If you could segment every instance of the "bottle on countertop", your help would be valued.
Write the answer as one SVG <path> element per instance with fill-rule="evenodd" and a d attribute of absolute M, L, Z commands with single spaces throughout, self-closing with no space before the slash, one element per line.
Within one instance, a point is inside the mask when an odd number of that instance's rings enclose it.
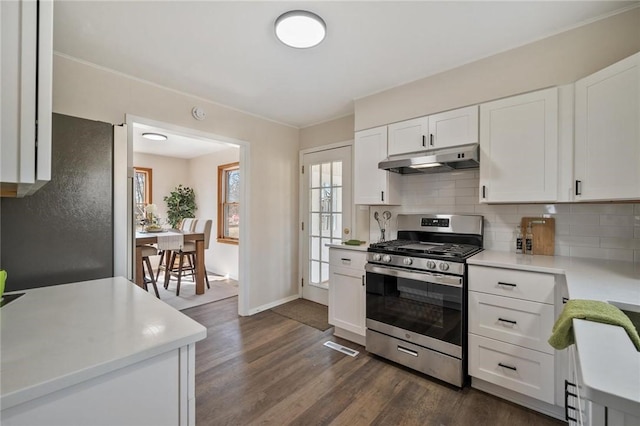
<path fill-rule="evenodd" d="M 520 225 L 517 225 L 516 230 L 516 240 L 515 251 L 518 255 L 523 253 L 523 237 L 522 230 Z"/>
<path fill-rule="evenodd" d="M 533 254 L 533 236 L 531 223 L 527 224 L 527 228 L 525 236 L 525 246 L 524 248 L 525 254 Z"/>

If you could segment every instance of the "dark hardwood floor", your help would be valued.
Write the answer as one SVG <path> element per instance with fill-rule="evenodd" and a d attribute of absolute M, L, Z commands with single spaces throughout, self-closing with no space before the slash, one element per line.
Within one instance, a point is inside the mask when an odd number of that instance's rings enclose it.
<path fill-rule="evenodd" d="M 332 328 L 324 332 L 266 310 L 251 317 L 238 317 L 237 312 L 237 297 L 188 309 L 183 312 L 208 328 L 208 337 L 196 345 L 196 421 L 199 426 L 264 424 L 283 425 L 500 425 L 558 425 L 564 423 L 468 387 L 460 390 L 368 354 L 362 346 L 334 337 Z M 354 359 L 322 345 L 329 339 L 361 352 Z"/>

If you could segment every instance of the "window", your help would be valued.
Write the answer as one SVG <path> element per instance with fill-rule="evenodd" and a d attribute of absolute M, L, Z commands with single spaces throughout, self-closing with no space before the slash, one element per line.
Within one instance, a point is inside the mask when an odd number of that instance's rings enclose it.
<path fill-rule="evenodd" d="M 239 162 L 218 166 L 218 234 L 217 241 L 223 243 L 238 244 L 239 238 L 239 185 L 240 181 Z"/>
<path fill-rule="evenodd" d="M 145 215 L 145 206 L 152 203 L 152 169 L 148 168 L 134 167 L 134 199 L 135 205 L 134 205 L 136 220 L 139 221 L 143 219 Z"/>

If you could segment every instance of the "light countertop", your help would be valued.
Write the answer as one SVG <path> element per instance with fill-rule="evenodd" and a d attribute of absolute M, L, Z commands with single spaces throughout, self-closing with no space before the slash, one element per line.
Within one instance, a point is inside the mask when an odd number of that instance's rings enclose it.
<path fill-rule="evenodd" d="M 579 368 L 583 385 L 584 397 L 600 404 L 626 412 L 635 416 L 640 416 L 640 355 L 622 327 L 619 327 L 583 320 L 573 320 Z M 491 266 L 554 274 L 565 277 L 570 299 L 582 299 L 624 302 L 640 306 L 640 264 L 636 263 L 597 259 L 575 258 L 555 256 L 540 256 L 520 255 L 506 252 L 484 251 L 467 260 L 470 265 Z"/>
<path fill-rule="evenodd" d="M 0 308 L 1 367 L 0 406 L 5 409 L 195 342 L 206 338 L 206 328 L 153 296 L 124 278 L 116 277 L 19 291 L 27 294 Z"/>
<path fill-rule="evenodd" d="M 342 249 L 349 250 L 366 252 L 369 247 L 369 245 L 366 241 L 365 243 L 357 246 L 353 245 L 339 244 L 326 244 L 327 247 L 332 248 Z"/>

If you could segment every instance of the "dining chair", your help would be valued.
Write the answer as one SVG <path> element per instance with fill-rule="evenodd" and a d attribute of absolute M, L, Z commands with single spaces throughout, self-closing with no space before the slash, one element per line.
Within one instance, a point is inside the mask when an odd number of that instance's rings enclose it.
<path fill-rule="evenodd" d="M 144 287 L 148 292 L 148 283 L 151 282 L 153 286 L 155 291 L 156 297 L 160 298 L 159 292 L 157 286 L 157 281 L 153 271 L 149 257 L 153 256 L 158 254 L 158 250 L 154 247 L 149 245 L 143 245 L 142 248 L 143 272 L 143 277 Z M 149 278 L 147 278 L 147 273 L 149 274 Z"/>
<path fill-rule="evenodd" d="M 177 279 L 176 296 L 179 295 L 181 280 L 182 276 L 186 274 L 191 275 L 195 279 L 195 273 L 197 261 L 196 256 L 196 243 L 192 241 L 185 241 L 183 249 L 177 252 L 173 252 L 168 265 L 175 265 L 177 256 L 177 267 L 172 267 L 166 272 L 172 275 L 176 275 Z M 212 220 L 194 219 L 195 223 L 187 226 L 193 226 L 192 232 L 204 234 L 204 250 L 209 248 L 211 230 L 212 226 Z M 205 279 L 207 287 L 210 289 L 210 285 L 205 267 Z M 165 280 L 165 288 L 168 288 L 168 280 Z M 186 260 L 188 265 L 184 265 Z"/>
<path fill-rule="evenodd" d="M 179 224 L 178 229 L 182 231 L 193 232 L 195 225 L 197 221 L 195 218 L 183 218 Z M 166 272 L 167 269 L 166 266 L 169 261 L 171 256 L 165 255 L 165 250 L 161 250 L 157 253 L 161 256 L 158 265 L 158 276 L 161 270 Z M 175 265 L 172 264 L 172 270 Z"/>

